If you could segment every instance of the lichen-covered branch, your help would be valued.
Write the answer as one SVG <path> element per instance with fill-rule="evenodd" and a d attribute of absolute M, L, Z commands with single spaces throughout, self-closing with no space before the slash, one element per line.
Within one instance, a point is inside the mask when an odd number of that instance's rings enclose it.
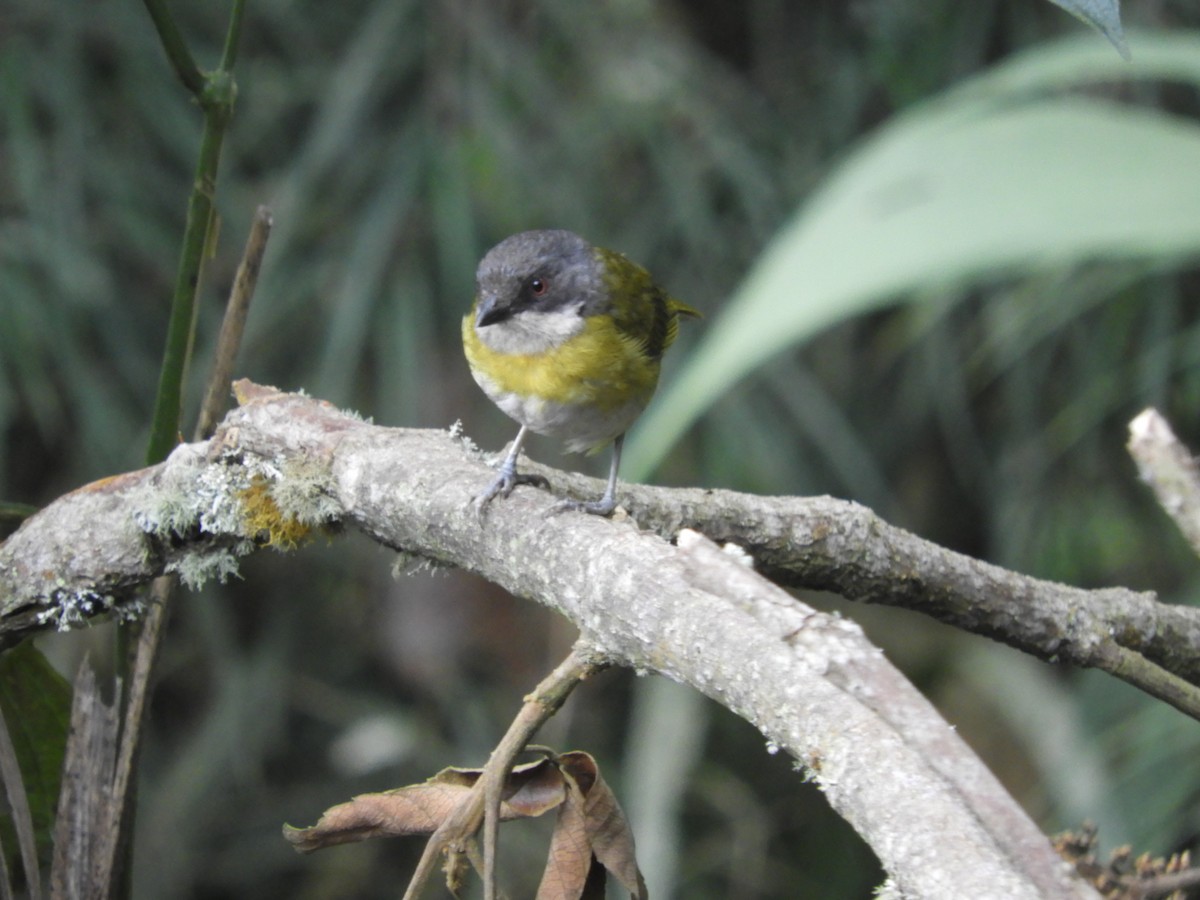
<path fill-rule="evenodd" d="M 546 493 L 522 490 L 489 512 L 485 528 L 458 518 L 486 473 L 466 440 L 447 433 L 377 428 L 308 397 L 282 394 L 242 382 L 239 389 L 246 405 L 230 414 L 213 442 L 180 446 L 167 464 L 92 483 L 54 502 L 0 547 L 0 639 L 39 627 L 72 625 L 121 604 L 129 589 L 162 572 L 179 572 L 187 584 L 234 572 L 238 556 L 265 542 L 287 546 L 314 528 L 347 520 L 392 546 L 471 568 L 489 548 L 478 541 L 494 532 L 515 531 L 534 539 L 517 515 L 535 508 L 535 535 L 575 533 L 586 524 L 572 515 L 541 520 Z M 1086 590 L 1038 580 L 950 551 L 888 524 L 859 504 L 828 498 L 763 497 L 718 490 L 668 489 L 622 484 L 622 499 L 640 526 L 669 538 L 685 526 L 748 550 L 758 570 L 782 585 L 834 591 L 850 599 L 908 607 L 972 632 L 990 636 L 1041 658 L 1107 670 L 1196 716 L 1196 686 L 1200 681 L 1200 612 L 1158 602 L 1152 594 L 1117 588 Z M 362 480 L 369 469 L 371 496 L 396 495 L 383 508 L 345 507 L 338 476 Z M 557 491 L 595 493 L 593 480 L 529 464 L 529 469 L 546 473 Z M 506 583 L 494 566 L 534 565 L 537 554 L 498 557 L 484 574 Z M 398 541 L 396 529 L 414 524 L 415 534 Z"/>
<path fill-rule="evenodd" d="M 36 514 L 0 548 L 0 635 L 18 635 L 31 628 L 68 625 L 126 603 L 132 589 L 169 570 L 191 583 L 231 573 L 239 556 L 267 542 L 286 545 L 321 527 L 355 527 L 396 550 L 475 571 L 515 593 L 555 607 L 579 626 L 584 638 L 619 663 L 662 673 L 698 688 L 758 726 L 771 746 L 790 753 L 880 854 L 896 888 L 911 896 L 1092 896 L 1064 872 L 1041 835 L 957 736 L 852 624 L 809 609 L 694 531 L 669 544 L 684 523 L 712 537 L 737 539 L 772 577 L 872 600 L 922 598 L 926 609 L 1034 652 L 1096 664 L 1104 655 L 1106 633 L 1140 654 L 1177 640 L 1180 655 L 1196 645 L 1197 622 L 1146 595 L 1116 590 L 1090 592 L 1028 579 L 951 553 L 883 523 L 862 507 L 826 498 L 758 498 L 724 492 L 624 488 L 622 497 L 640 523 L 575 515 L 545 516 L 554 500 L 543 491 L 522 488 L 479 521 L 469 500 L 490 474 L 468 440 L 452 433 L 379 428 L 313 399 L 240 382 L 237 387 L 241 407 L 229 414 L 211 441 L 179 447 L 164 464 L 83 487 Z M 548 471 L 558 489 L 579 489 L 579 480 Z"/>

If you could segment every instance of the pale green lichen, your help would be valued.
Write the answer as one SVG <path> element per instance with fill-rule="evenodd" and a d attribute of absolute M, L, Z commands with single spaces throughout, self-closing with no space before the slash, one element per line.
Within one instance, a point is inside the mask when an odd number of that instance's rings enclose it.
<path fill-rule="evenodd" d="M 330 467 L 322 462 L 306 459 L 299 459 L 282 466 L 280 477 L 271 482 L 270 492 L 282 515 L 310 526 L 322 526 L 327 525 L 339 518 L 342 511 L 341 505 L 334 495 Z"/>
<path fill-rule="evenodd" d="M 247 540 L 236 545 L 232 548 L 221 548 L 208 552 L 194 552 L 188 553 L 169 563 L 166 567 L 167 572 L 177 573 L 184 585 L 193 591 L 197 590 L 212 579 L 223 585 L 231 577 L 239 577 L 238 558 L 253 550 L 253 542 Z"/>
<path fill-rule="evenodd" d="M 178 574 L 185 585 L 194 590 L 213 579 L 221 583 L 238 574 L 238 559 L 262 545 L 288 551 L 309 538 L 314 531 L 336 521 L 342 511 L 333 494 L 329 464 L 306 459 L 277 461 L 237 455 L 231 452 L 212 463 L 201 454 L 180 448 L 164 471 L 149 502 L 134 517 L 141 530 L 167 543 L 170 555 L 164 571 Z M 196 536 L 215 540 L 193 541 Z"/>
<path fill-rule="evenodd" d="M 252 476 L 249 467 L 237 464 L 231 465 L 209 464 L 200 453 L 185 453 L 182 447 L 174 453 L 148 503 L 135 513 L 135 522 L 145 532 L 165 540 L 185 537 L 198 532 L 210 535 L 242 535 L 240 510 L 236 501 L 237 494 L 249 486 Z M 233 462 L 234 458 L 227 458 L 218 462 Z"/>
<path fill-rule="evenodd" d="M 482 455 L 483 451 L 466 433 L 461 420 L 456 420 L 449 428 L 448 432 L 451 439 L 460 444 L 466 453 L 475 456 Z"/>

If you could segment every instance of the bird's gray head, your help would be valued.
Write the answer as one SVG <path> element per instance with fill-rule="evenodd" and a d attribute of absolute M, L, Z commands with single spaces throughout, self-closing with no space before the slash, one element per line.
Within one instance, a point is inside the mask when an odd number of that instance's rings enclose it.
<path fill-rule="evenodd" d="M 600 263 L 592 246 L 578 235 L 566 230 L 537 230 L 515 234 L 493 247 L 480 262 L 476 276 L 476 326 L 482 327 L 503 322 L 522 312 L 591 314 L 600 308 L 606 296 Z"/>

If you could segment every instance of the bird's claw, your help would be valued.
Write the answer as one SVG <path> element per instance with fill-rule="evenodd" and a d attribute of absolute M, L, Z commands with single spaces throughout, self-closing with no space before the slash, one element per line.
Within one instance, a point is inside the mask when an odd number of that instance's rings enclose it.
<path fill-rule="evenodd" d="M 616 502 L 615 497 L 606 495 L 595 501 L 562 500 L 557 503 L 546 513 L 547 518 L 564 511 L 575 511 L 605 517 L 610 516 L 616 508 Z"/>
<path fill-rule="evenodd" d="M 526 484 L 545 489 L 550 487 L 548 479 L 540 474 L 518 473 L 515 468 L 506 466 L 501 468 L 497 476 L 484 491 L 473 498 L 473 504 L 477 512 L 481 517 L 485 507 L 498 496 L 506 499 L 518 485 Z"/>

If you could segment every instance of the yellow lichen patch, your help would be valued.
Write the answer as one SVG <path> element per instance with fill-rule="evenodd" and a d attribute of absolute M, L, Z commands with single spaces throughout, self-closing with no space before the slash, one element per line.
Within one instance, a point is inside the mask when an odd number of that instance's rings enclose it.
<path fill-rule="evenodd" d="M 239 492 L 238 497 L 242 513 L 242 523 L 246 533 L 267 545 L 284 551 L 295 549 L 301 542 L 310 538 L 313 530 L 312 526 L 304 523 L 294 516 L 285 516 L 272 496 L 268 479 L 256 475 L 248 487 Z"/>

